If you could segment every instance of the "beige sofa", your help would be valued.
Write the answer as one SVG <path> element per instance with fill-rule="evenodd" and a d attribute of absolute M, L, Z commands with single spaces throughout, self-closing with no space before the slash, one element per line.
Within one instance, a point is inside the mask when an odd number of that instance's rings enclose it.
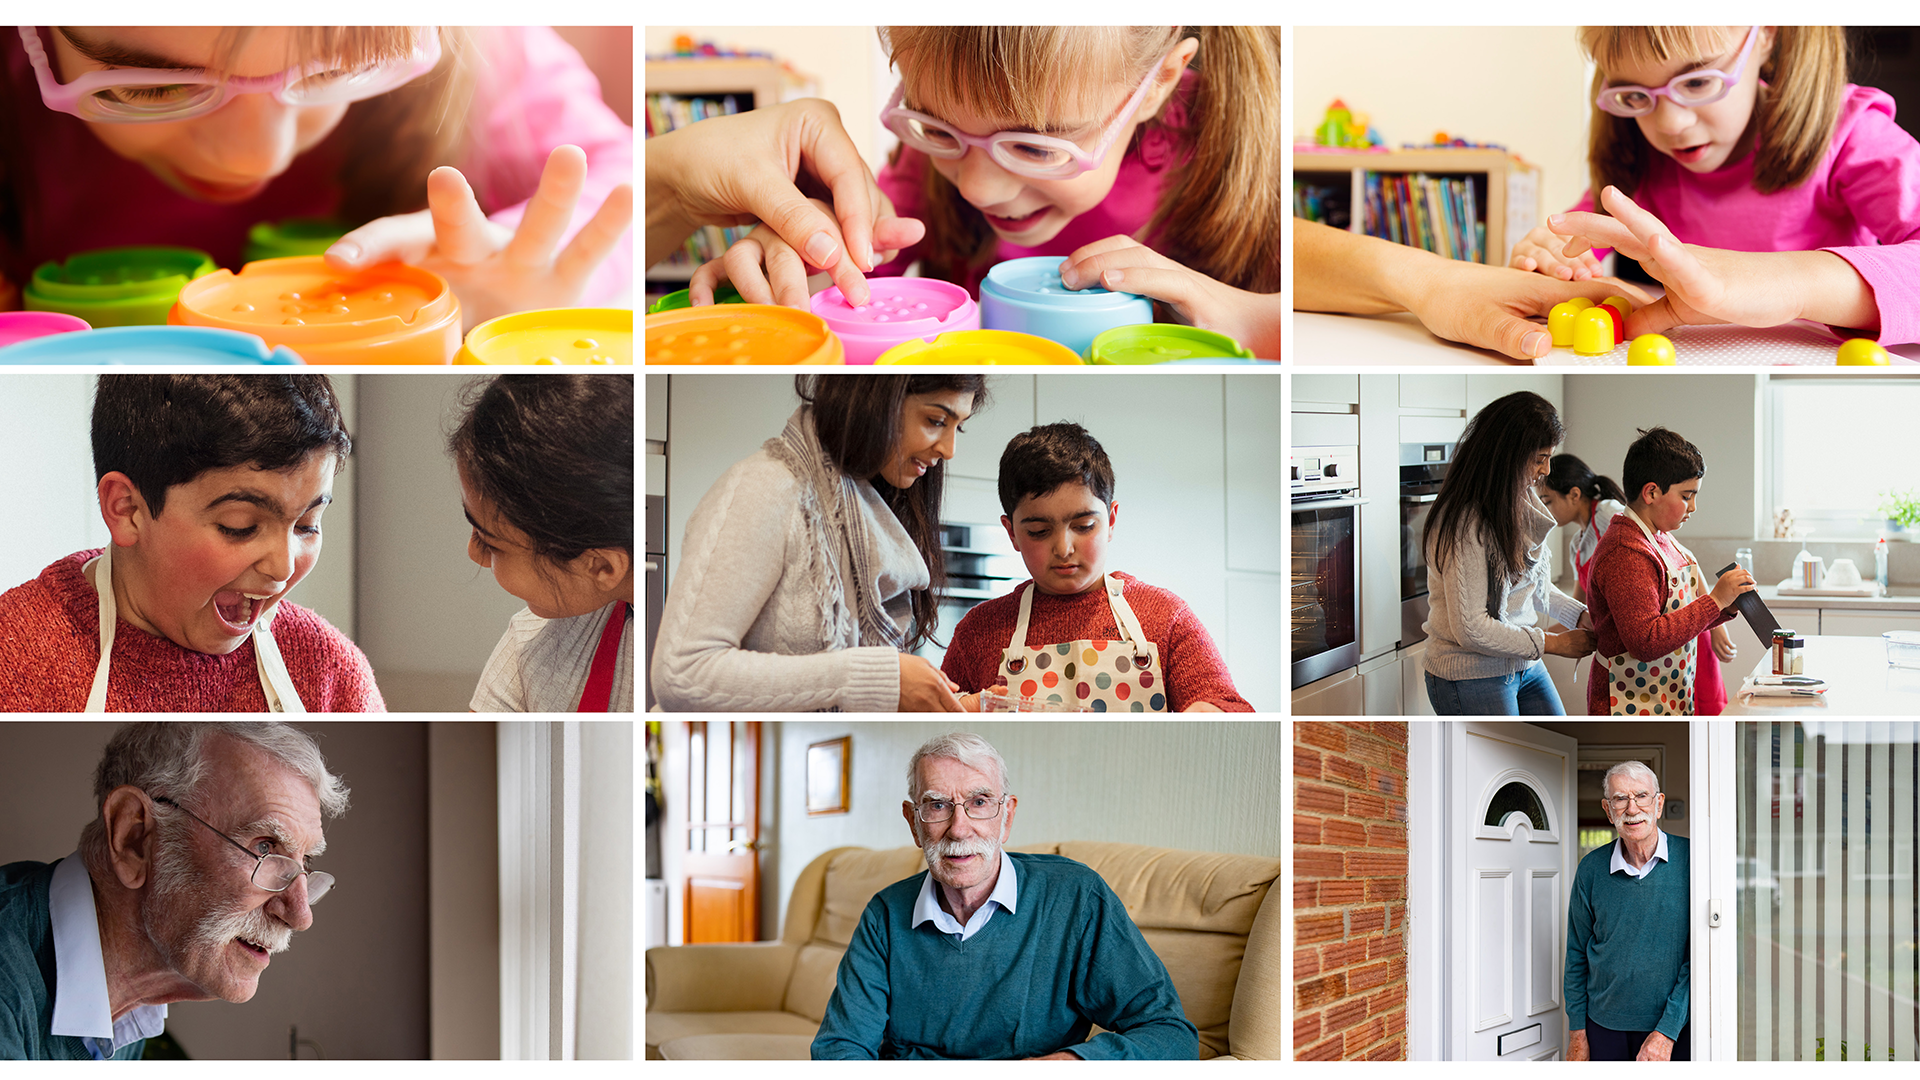
<path fill-rule="evenodd" d="M 867 902 L 882 888 L 925 869 L 918 848 L 881 851 L 853 847 L 830 850 L 809 863 L 794 884 L 780 941 L 652 948 L 646 953 L 646 1058 L 805 1058 L 833 991 L 837 967 Z M 1200 1058 L 1279 1059 L 1286 975 L 1281 943 L 1282 891 L 1272 888 L 1282 869 L 1279 858 L 1218 854 L 1103 842 L 1066 842 L 1010 847 L 1012 851 L 1059 854 L 1089 865 L 1114 890 L 1172 976 L 1187 1016 L 1199 1028 Z"/>

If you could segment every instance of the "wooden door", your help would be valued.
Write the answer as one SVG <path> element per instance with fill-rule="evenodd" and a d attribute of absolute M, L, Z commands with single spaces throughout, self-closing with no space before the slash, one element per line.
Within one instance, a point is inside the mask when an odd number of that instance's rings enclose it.
<path fill-rule="evenodd" d="M 758 940 L 758 819 L 760 723 L 755 721 L 688 721 L 688 819 L 682 867 L 685 878 L 684 943 L 749 942 Z"/>

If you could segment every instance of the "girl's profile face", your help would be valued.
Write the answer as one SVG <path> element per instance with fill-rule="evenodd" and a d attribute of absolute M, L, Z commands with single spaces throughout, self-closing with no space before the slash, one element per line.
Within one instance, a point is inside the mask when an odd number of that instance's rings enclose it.
<path fill-rule="evenodd" d="M 1634 118 L 1643 137 L 1655 149 L 1693 173 L 1710 173 L 1748 153 L 1753 146 L 1753 120 L 1761 70 L 1769 58 L 1774 35 L 1771 27 L 1763 27 L 1742 71 L 1739 83 L 1721 100 L 1707 105 L 1681 106 L 1664 94 L 1653 113 Z M 1638 60 L 1609 73 L 1608 85 L 1630 84 L 1654 88 L 1663 87 L 1676 76 L 1703 69 L 1730 70 L 1737 60 L 1749 27 L 1726 27 L 1719 39 L 1720 50 L 1712 55 L 1666 61 Z"/>
<path fill-rule="evenodd" d="M 1536 485 L 1536 491 L 1554 517 L 1557 525 L 1565 525 L 1585 521 L 1587 502 L 1584 492 L 1575 487 L 1564 494 L 1553 489 L 1543 481 Z"/>
<path fill-rule="evenodd" d="M 878 475 L 895 488 L 907 489 L 940 461 L 952 459 L 960 425 L 972 415 L 973 395 L 959 389 L 907 395 L 902 408 L 900 435 Z"/>
<path fill-rule="evenodd" d="M 1097 207 L 1111 192 L 1127 148 L 1138 126 L 1156 114 L 1199 45 L 1196 39 L 1183 40 L 1159 71 L 1142 105 L 1121 129 L 1099 167 L 1069 179 L 1045 179 L 1023 176 L 1000 167 L 983 148 L 972 147 L 959 159 L 930 158 L 932 166 L 955 186 L 962 198 L 979 210 L 999 238 L 1022 247 L 1035 247 L 1054 239 L 1072 219 Z M 1072 141 L 1088 152 L 1096 147 L 1109 124 L 1122 112 L 1135 87 L 1115 84 L 1093 93 L 1062 93 L 1047 134 Z M 940 119 L 967 134 L 984 137 L 1004 130 L 1031 130 L 1006 117 L 985 117 L 963 107 L 928 108 L 917 104 L 909 106 Z"/>
<path fill-rule="evenodd" d="M 144 123 L 89 123 L 89 129 L 115 154 L 144 166 L 170 188 L 201 202 L 238 203 L 254 197 L 299 156 L 322 141 L 344 118 L 348 103 L 306 106 L 281 105 L 271 93 L 239 94 L 213 113 L 183 121 Z M 221 27 L 92 27 L 48 31 L 55 74 L 65 84 L 85 73 L 127 67 L 203 69 L 213 57 Z M 288 66 L 290 28 L 260 27 L 232 59 L 230 75 L 254 77 L 276 75 Z"/>
<path fill-rule="evenodd" d="M 462 466 L 459 471 L 464 511 L 472 529 L 469 541 L 469 558 L 483 568 L 490 569 L 501 589 L 526 602 L 533 615 L 547 619 L 569 618 L 590 613 L 608 604 L 608 596 L 595 588 L 592 579 L 571 565 L 554 563 L 535 553 L 530 538 L 519 528 L 506 520 L 492 503 L 472 485 Z"/>

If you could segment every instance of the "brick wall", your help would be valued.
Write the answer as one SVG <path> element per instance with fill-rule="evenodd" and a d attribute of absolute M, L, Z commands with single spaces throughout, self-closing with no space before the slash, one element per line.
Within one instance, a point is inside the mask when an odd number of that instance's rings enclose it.
<path fill-rule="evenodd" d="M 1406 1060 L 1407 992 L 1406 906 L 1407 886 L 1407 725 L 1403 722 L 1297 722 L 1294 727 L 1294 902 L 1295 1054 L 1302 1060 Z"/>

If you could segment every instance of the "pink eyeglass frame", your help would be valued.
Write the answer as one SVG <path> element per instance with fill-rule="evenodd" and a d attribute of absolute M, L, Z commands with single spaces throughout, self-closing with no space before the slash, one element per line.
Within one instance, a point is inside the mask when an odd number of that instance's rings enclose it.
<path fill-rule="evenodd" d="M 1034 178 L 1059 179 L 1076 177 L 1099 167 L 1125 125 L 1140 107 L 1155 77 L 1167 61 L 1165 56 L 1149 70 L 1118 118 L 1108 125 L 1096 147 L 1090 153 L 1071 141 L 1033 132 L 1003 131 L 986 136 L 972 136 L 935 117 L 903 107 L 904 81 L 897 86 L 880 117 L 882 124 L 908 145 L 932 156 L 948 160 L 963 158 L 969 148 L 979 148 L 986 151 L 995 163 L 1009 171 Z M 1068 153 L 1072 161 L 1057 167 L 1036 169 L 1027 164 L 1005 159 L 994 151 L 1004 143 L 1018 143 L 1059 149 Z M 913 120 L 948 133 L 962 145 L 950 150 L 935 150 L 919 145 L 909 134 L 908 122 Z"/>
<path fill-rule="evenodd" d="M 1758 26 L 1752 26 L 1730 72 L 1713 69 L 1702 69 L 1684 72 L 1674 77 L 1663 87 L 1651 88 L 1629 84 L 1606 87 L 1595 100 L 1596 107 L 1611 115 L 1629 118 L 1651 115 L 1658 107 L 1657 99 L 1643 112 L 1620 112 L 1606 104 L 1612 96 L 1627 91 L 1636 91 L 1647 94 L 1651 100 L 1664 95 L 1682 108 L 1688 108 L 1713 104 L 1725 98 L 1739 83 L 1746 63 L 1757 39 Z M 1708 75 L 1720 77 L 1724 82 L 1721 92 L 1711 97 L 1692 101 L 1683 101 L 1673 93 L 1675 83 Z"/>
<path fill-rule="evenodd" d="M 67 84 L 58 84 L 51 70 L 51 61 L 35 26 L 17 27 L 23 45 L 33 67 L 43 102 L 51 110 L 63 112 L 91 122 L 124 123 L 162 122 L 189 119 L 216 111 L 238 94 L 271 93 L 280 104 L 299 105 L 310 103 L 285 97 L 286 86 L 331 66 L 329 61 L 316 61 L 299 68 L 291 68 L 274 75 L 250 77 L 211 75 L 202 70 L 121 68 L 88 72 Z M 212 85 L 220 92 L 207 102 L 171 115 L 137 116 L 106 116 L 82 110 L 80 102 L 98 90 L 109 87 L 139 87 L 166 85 Z M 405 64 L 407 69 L 406 77 L 365 97 L 386 93 L 432 70 L 442 56 L 437 28 L 430 27 Z"/>

